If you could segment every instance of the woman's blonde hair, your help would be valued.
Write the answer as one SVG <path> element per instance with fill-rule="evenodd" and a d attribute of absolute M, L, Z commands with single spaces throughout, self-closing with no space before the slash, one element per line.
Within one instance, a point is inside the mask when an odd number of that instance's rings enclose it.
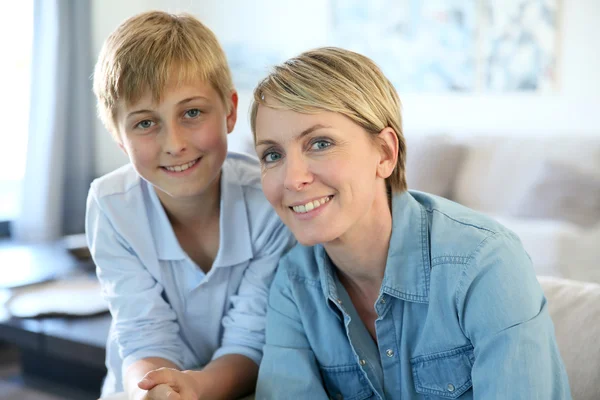
<path fill-rule="evenodd" d="M 339 113 L 349 118 L 362 127 L 375 138 L 379 139 L 378 135 L 385 127 L 391 127 L 398 137 L 399 147 L 397 164 L 392 174 L 386 181 L 389 190 L 394 192 L 407 190 L 405 172 L 406 146 L 402 129 L 401 104 L 397 93 L 393 86 L 374 62 L 366 57 L 351 51 L 333 47 L 326 47 L 305 52 L 277 66 L 273 70 L 254 90 L 254 99 L 250 113 L 252 133 L 256 139 L 256 119 L 259 105 L 304 113 L 316 113 L 324 111 Z"/>
<path fill-rule="evenodd" d="M 203 81 L 212 85 L 228 109 L 231 107 L 230 95 L 234 88 L 230 72 L 225 54 L 213 32 L 192 15 L 186 14 L 171 14 L 159 11 L 151 11 L 134 16 L 123 22 L 105 41 L 95 67 L 93 88 L 98 101 L 97 105 L 99 117 L 118 142 L 116 115 L 119 102 L 134 103 L 148 90 L 156 101 L 160 100 L 169 81 L 175 77 L 179 83 Z"/>

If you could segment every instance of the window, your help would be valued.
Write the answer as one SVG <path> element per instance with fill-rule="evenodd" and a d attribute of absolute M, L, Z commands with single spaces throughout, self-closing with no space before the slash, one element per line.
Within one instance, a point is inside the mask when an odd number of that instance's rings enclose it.
<path fill-rule="evenodd" d="M 33 0 L 12 2 L 10 16 L 12 23 L 0 24 L 0 37 L 6 38 L 3 42 L 3 58 L 0 64 L 0 86 L 3 90 L 0 99 L 0 112 L 2 116 L 2 126 L 0 130 L 0 147 L 2 151 L 0 158 L 0 221 L 12 220 L 19 214 L 20 196 L 20 189 L 25 170 L 29 115 L 30 79 L 30 70 L 33 36 Z"/>

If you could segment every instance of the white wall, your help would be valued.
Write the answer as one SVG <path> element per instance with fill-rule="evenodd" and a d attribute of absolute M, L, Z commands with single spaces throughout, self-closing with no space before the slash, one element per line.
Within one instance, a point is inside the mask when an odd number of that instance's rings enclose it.
<path fill-rule="evenodd" d="M 441 95 L 400 94 L 404 107 L 405 132 L 449 132 L 458 134 L 529 133 L 544 135 L 563 132 L 581 135 L 600 135 L 600 123 L 597 116 L 600 106 L 600 47 L 598 39 L 600 35 L 600 0 L 560 0 L 562 4 L 560 38 L 559 91 L 552 95 L 519 94 L 487 95 L 445 94 Z M 160 9 L 175 12 L 186 11 L 196 15 L 213 30 L 223 43 L 241 36 L 254 37 L 259 45 L 283 49 L 291 56 L 303 50 L 328 43 L 330 20 L 329 2 L 320 0 L 285 1 L 271 0 L 183 0 L 93 0 L 93 53 L 98 54 L 103 41 L 118 24 L 131 15 L 151 9 Z M 99 122 L 97 128 L 97 174 L 103 174 L 123 164 L 126 159 Z M 249 133 L 247 111 L 251 92 L 245 91 L 240 93 L 239 123 L 232 139 Z"/>

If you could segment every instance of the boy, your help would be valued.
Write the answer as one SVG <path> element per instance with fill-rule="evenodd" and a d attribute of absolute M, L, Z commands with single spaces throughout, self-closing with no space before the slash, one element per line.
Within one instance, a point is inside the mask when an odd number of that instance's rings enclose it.
<path fill-rule="evenodd" d="M 229 398 L 241 396 L 253 391 L 262 354 L 267 294 L 280 255 L 293 244 L 293 239 L 264 198 L 260 185 L 260 168 L 256 159 L 238 154 L 227 154 L 227 134 L 234 129 L 238 101 L 224 53 L 213 33 L 192 16 L 149 12 L 132 17 L 119 26 L 105 42 L 95 69 L 94 84 L 100 118 L 130 160 L 129 164 L 97 180 L 92 184 L 88 198 L 86 224 L 87 239 L 113 319 L 107 346 L 107 375 L 102 392 L 103 396 L 125 389 L 130 399 L 159 399 L 178 389 L 161 384 L 143 391 L 140 382 L 148 372 L 163 368 L 177 370 L 202 368 L 186 372 L 193 380 L 193 398 Z"/>

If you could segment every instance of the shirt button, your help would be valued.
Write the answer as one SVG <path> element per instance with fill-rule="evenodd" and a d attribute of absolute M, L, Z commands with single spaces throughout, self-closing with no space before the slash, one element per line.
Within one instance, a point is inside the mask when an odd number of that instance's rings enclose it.
<path fill-rule="evenodd" d="M 447 386 L 447 390 L 450 392 L 454 392 L 455 390 L 455 388 L 453 384 L 448 384 Z"/>
<path fill-rule="evenodd" d="M 337 301 L 337 303 L 341 305 L 342 304 L 342 300 L 340 299 L 335 300 Z"/>
<path fill-rule="evenodd" d="M 363 366 L 367 363 L 366 362 L 364 359 L 360 359 L 359 362 L 360 365 Z"/>
<path fill-rule="evenodd" d="M 394 355 L 394 351 L 392 349 L 388 349 L 387 351 L 386 349 L 386 355 L 389 357 L 393 357 Z"/>
<path fill-rule="evenodd" d="M 382 297 L 380 300 L 381 305 L 382 304 L 385 304 L 386 302 L 385 298 Z"/>

